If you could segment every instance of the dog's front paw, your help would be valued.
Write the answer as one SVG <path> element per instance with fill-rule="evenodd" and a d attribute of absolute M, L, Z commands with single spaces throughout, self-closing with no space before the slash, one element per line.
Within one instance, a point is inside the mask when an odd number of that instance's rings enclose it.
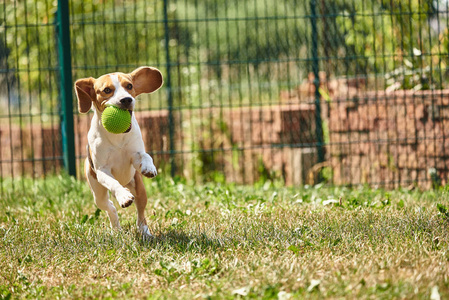
<path fill-rule="evenodd" d="M 156 176 L 157 174 L 157 170 L 154 164 L 145 164 L 147 165 L 142 164 L 141 168 L 141 172 L 145 177 L 152 178 Z"/>
<path fill-rule="evenodd" d="M 131 205 L 133 202 L 135 198 L 133 194 L 126 188 L 124 188 L 119 191 L 115 195 L 118 202 L 122 208 L 125 208 Z"/>

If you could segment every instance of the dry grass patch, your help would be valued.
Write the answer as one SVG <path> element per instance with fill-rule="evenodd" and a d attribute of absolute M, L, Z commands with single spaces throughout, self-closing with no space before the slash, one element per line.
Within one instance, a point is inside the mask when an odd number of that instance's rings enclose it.
<path fill-rule="evenodd" d="M 429 298 L 432 293 L 443 298 L 449 296 L 449 219 L 443 209 L 449 207 L 447 190 L 420 192 L 371 190 L 367 188 L 353 189 L 320 186 L 294 189 L 268 183 L 253 187 L 216 184 L 197 186 L 162 178 L 147 182 L 150 198 L 149 225 L 156 238 L 148 242 L 141 240 L 134 227 L 135 208 L 120 209 L 123 232 L 111 232 L 106 214 L 95 209 L 87 184 L 63 177 L 35 182 L 24 181 L 24 189 L 12 191 L 3 197 L 0 215 L 0 298 L 16 297 L 21 298 L 165 298 L 176 299 L 208 298 L 219 299 L 237 297 L 275 299 L 302 298 Z"/>

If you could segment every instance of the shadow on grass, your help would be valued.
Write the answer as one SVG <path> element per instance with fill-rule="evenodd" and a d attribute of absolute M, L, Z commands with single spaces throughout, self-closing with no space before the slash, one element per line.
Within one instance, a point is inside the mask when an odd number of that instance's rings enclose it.
<path fill-rule="evenodd" d="M 230 239 L 218 237 L 209 237 L 205 232 L 195 233 L 188 233 L 182 230 L 170 228 L 165 232 L 156 232 L 152 238 L 148 239 L 143 238 L 139 233 L 135 233 L 138 239 L 140 244 L 145 247 L 167 249 L 167 250 L 183 252 L 214 251 L 228 248 L 232 242 Z"/>

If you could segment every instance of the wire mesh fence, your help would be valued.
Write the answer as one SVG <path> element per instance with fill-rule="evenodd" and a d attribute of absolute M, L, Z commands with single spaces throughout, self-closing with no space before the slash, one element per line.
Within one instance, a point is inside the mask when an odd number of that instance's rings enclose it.
<path fill-rule="evenodd" d="M 164 88 L 152 95 L 139 95 L 136 114 L 142 130 L 147 149 L 163 173 L 199 181 L 223 180 L 247 184 L 269 179 L 282 180 L 288 185 L 312 184 L 322 180 L 337 184 L 368 184 L 387 187 L 416 186 L 427 188 L 435 184 L 445 184 L 447 179 L 449 150 L 448 134 L 449 108 L 447 71 L 449 39 L 448 0 L 369 1 L 347 0 L 332 1 L 266 0 L 225 1 L 221 0 L 134 1 L 69 1 L 70 18 L 60 22 L 69 22 L 72 78 L 95 77 L 114 71 L 129 72 L 140 65 L 159 67 L 165 78 Z M 58 58 L 57 5 L 50 0 L 6 1 L 0 7 L 0 172 L 2 193 L 12 185 L 19 186 L 23 177 L 43 177 L 61 172 L 64 154 L 61 145 L 60 62 Z M 91 115 L 81 115 L 74 111 L 74 139 L 77 169 L 80 176 Z"/>

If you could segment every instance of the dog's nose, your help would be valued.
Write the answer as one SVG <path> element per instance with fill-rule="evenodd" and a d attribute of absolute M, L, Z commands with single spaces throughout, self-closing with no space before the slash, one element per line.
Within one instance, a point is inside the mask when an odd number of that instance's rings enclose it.
<path fill-rule="evenodd" d="M 127 97 L 122 99 L 121 98 L 120 103 L 123 105 L 127 107 L 128 106 L 131 104 L 133 99 L 129 97 Z"/>

